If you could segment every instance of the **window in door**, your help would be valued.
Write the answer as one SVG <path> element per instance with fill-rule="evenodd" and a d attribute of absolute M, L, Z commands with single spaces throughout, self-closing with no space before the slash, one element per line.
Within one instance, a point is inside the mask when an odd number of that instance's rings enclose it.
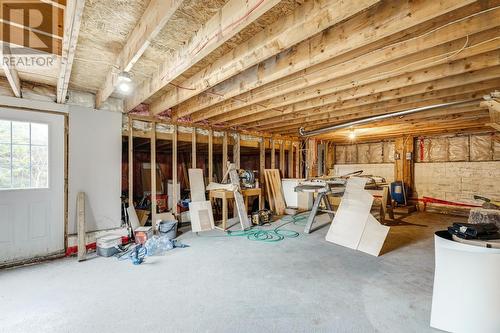
<path fill-rule="evenodd" d="M 48 188 L 48 124 L 4 120 L 0 119 L 0 189 L 19 189 Z"/>

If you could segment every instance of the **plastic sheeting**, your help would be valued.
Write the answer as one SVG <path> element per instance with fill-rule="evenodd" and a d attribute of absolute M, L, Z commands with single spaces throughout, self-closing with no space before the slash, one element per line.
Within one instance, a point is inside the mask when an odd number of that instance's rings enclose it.
<path fill-rule="evenodd" d="M 357 163 L 357 149 L 356 145 L 350 145 L 346 146 L 346 163 L 348 164 L 353 163 Z"/>
<path fill-rule="evenodd" d="M 469 157 L 469 136 L 461 136 L 457 137 L 448 138 L 448 161 L 467 161 Z"/>
<path fill-rule="evenodd" d="M 359 144 L 357 148 L 357 163 L 360 163 L 365 164 L 370 162 L 370 144 Z"/>
<path fill-rule="evenodd" d="M 346 164 L 346 146 L 339 145 L 335 147 L 335 163 L 338 164 Z"/>
<path fill-rule="evenodd" d="M 390 141 L 388 142 L 384 142 L 383 145 L 383 162 L 386 163 L 392 163 L 394 162 L 395 148 L 395 143 L 394 141 Z"/>
<path fill-rule="evenodd" d="M 382 163 L 383 161 L 383 143 L 381 142 L 379 143 L 373 143 L 369 144 L 368 158 L 368 162 L 371 163 Z M 358 161 L 358 163 L 362 163 L 360 162 Z"/>
<path fill-rule="evenodd" d="M 430 140 L 429 155 L 429 161 L 434 162 L 444 162 L 448 160 L 448 138 L 433 138 Z"/>
<path fill-rule="evenodd" d="M 492 139 L 491 135 L 478 135 L 470 137 L 470 161 L 485 161 L 492 160 Z"/>

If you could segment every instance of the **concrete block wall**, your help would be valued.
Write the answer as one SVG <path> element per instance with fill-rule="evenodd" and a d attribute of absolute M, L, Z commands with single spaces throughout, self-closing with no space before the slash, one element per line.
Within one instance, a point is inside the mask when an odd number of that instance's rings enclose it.
<path fill-rule="evenodd" d="M 380 176 L 385 178 L 388 183 L 394 181 L 394 163 L 373 163 L 371 164 L 338 164 L 334 165 L 334 175 L 339 176 L 344 175 L 354 171 L 363 170 L 363 174 L 368 174 L 376 176 Z"/>
<path fill-rule="evenodd" d="M 476 194 L 500 200 L 500 161 L 492 161 L 490 162 L 447 162 L 425 163 L 415 163 L 415 173 L 414 177 L 416 195 L 420 198 L 424 196 L 436 198 L 450 201 L 466 203 L 481 204 L 481 202 L 473 200 L 473 195 Z"/>

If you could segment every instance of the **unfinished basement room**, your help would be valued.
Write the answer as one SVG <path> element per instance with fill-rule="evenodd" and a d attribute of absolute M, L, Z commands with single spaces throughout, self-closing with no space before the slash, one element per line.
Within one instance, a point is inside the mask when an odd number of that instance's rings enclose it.
<path fill-rule="evenodd" d="M 0 0 L 1 41 L 0 96 L 0 333 L 52 332 L 229 332 L 347 332 L 416 333 L 427 332 L 500 333 L 500 0 Z"/>

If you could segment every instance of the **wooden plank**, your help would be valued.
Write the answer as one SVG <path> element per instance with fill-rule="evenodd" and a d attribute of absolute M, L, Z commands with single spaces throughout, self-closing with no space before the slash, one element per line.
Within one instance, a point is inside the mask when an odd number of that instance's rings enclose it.
<path fill-rule="evenodd" d="M 116 58 L 114 65 L 108 73 L 105 79 L 103 86 L 99 90 L 96 97 L 96 108 L 101 107 L 103 102 L 112 94 L 117 83 L 118 76 L 122 71 L 129 72 L 145 51 L 149 46 L 151 42 L 159 33 L 179 7 L 184 0 L 151 0 L 144 13 L 130 34 L 123 48 L 120 53 Z"/>
<path fill-rule="evenodd" d="M 293 162 L 294 152 L 293 145 L 293 141 L 289 141 L 288 158 L 288 171 L 287 175 L 289 178 L 293 178 Z"/>
<path fill-rule="evenodd" d="M 172 213 L 177 216 L 177 204 L 179 200 L 179 193 L 177 193 L 178 173 L 178 158 L 177 154 L 178 144 L 178 129 L 177 125 L 173 125 L 172 142 L 172 183 L 173 187 L 172 194 L 173 199 L 172 200 L 173 205 L 172 209 Z"/>
<path fill-rule="evenodd" d="M 134 96 L 126 101 L 126 109 L 130 110 L 145 100 L 177 78 L 183 73 L 223 44 L 266 12 L 279 2 L 279 0 L 270 0 L 266 1 L 258 0 L 229 0 L 197 31 L 190 41 L 170 55 L 161 63 L 151 79 L 145 81 L 141 83 Z"/>
<path fill-rule="evenodd" d="M 77 45 L 78 38 L 85 1 L 86 0 L 74 0 L 68 2 L 65 10 L 64 23 L 64 30 L 62 50 L 61 62 L 57 84 L 56 91 L 57 96 L 56 101 L 61 104 L 66 102 L 67 91 L 70 79 L 72 67 Z"/>
<path fill-rule="evenodd" d="M 375 8 L 324 31 L 312 38 L 294 46 L 293 52 L 284 52 L 268 59 L 260 64 L 252 67 L 209 90 L 209 94 L 194 98 L 192 103 L 183 103 L 174 109 L 177 114 L 188 114 L 199 111 L 236 96 L 247 93 L 251 90 L 301 71 L 307 68 L 395 34 L 472 3 L 472 1 L 452 0 L 444 2 L 437 2 L 429 0 L 416 3 L 411 1 L 385 2 Z M 242 95 L 243 101 L 254 99 L 251 95 Z M 345 32 L 349 33 L 349 38 L 346 38 Z M 243 105 L 237 103 L 239 108 Z M 378 29 L 372 29 L 375 25 Z M 240 82 L 245 82 L 244 86 Z M 293 83 L 297 86 L 298 82 Z"/>
<path fill-rule="evenodd" d="M 399 155 L 399 159 L 395 159 L 395 172 L 394 179 L 398 181 L 402 181 L 411 188 L 413 188 L 413 180 L 414 148 L 414 140 L 413 136 L 408 136 L 400 137 L 395 140 L 395 153 Z"/>
<path fill-rule="evenodd" d="M 285 177 L 285 149 L 284 140 L 281 140 L 280 144 L 279 163 L 279 168 L 282 176 Z"/>
<path fill-rule="evenodd" d="M 222 148 L 223 152 L 222 153 L 222 161 L 223 173 L 221 174 L 225 175 L 227 172 L 228 153 L 228 133 L 226 132 L 224 132 Z"/>
<path fill-rule="evenodd" d="M 264 169 L 265 171 L 265 139 L 261 137 L 261 141 L 259 143 L 259 178 L 260 186 L 264 188 L 265 188 Z"/>
<path fill-rule="evenodd" d="M 15 96 L 15 97 L 22 98 L 21 82 L 19 78 L 18 72 L 16 68 L 11 64 L 10 60 L 12 56 L 11 53 L 10 47 L 7 42 L 2 42 L 1 49 L 0 48 L 1 53 L 0 56 L 2 60 L 2 68 L 6 77 Z"/>
<path fill-rule="evenodd" d="M 273 211 L 278 215 L 283 215 L 286 207 L 282 190 L 280 172 L 280 170 L 276 169 L 265 169 L 264 172 L 266 183 L 268 200 Z"/>
<path fill-rule="evenodd" d="M 192 168 L 196 168 L 197 160 L 196 161 L 197 156 L 196 145 L 196 128 L 192 128 L 192 136 L 191 140 L 192 146 L 192 158 L 191 156 L 192 164 Z"/>
<path fill-rule="evenodd" d="M 203 175 L 203 169 L 188 168 L 190 188 L 191 200 L 193 202 L 202 202 L 206 201 L 205 191 L 205 187 Z"/>
<path fill-rule="evenodd" d="M 213 166 L 213 130 L 211 129 L 209 130 L 208 139 L 208 173 L 209 173 L 208 177 L 208 181 L 210 184 L 213 180 L 213 171 L 214 173 Z"/>
<path fill-rule="evenodd" d="M 239 133 L 235 133 L 235 135 L 233 147 L 233 161 L 235 165 L 236 169 L 240 169 L 240 135 Z"/>
<path fill-rule="evenodd" d="M 85 193 L 80 191 L 77 195 L 77 235 L 78 247 L 77 245 L 78 250 L 77 254 L 78 258 L 78 261 L 82 261 L 86 259 L 86 252 L 87 254 L 86 245 L 86 239 L 85 216 Z"/>
<path fill-rule="evenodd" d="M 157 186 L 156 179 L 157 181 L 156 147 L 156 122 L 151 122 L 152 130 L 150 144 L 150 148 L 151 180 L 150 179 L 151 186 L 151 215 L 153 229 L 156 224 L 157 205 L 156 196 Z"/>
<path fill-rule="evenodd" d="M 275 142 L 274 138 L 271 138 L 270 142 L 271 148 L 271 169 L 274 169 L 275 167 Z"/>
<path fill-rule="evenodd" d="M 133 152 L 134 154 L 133 141 L 133 121 L 129 115 L 128 120 L 128 203 L 129 207 L 134 207 L 134 196 L 133 183 L 134 173 L 133 171 L 134 159 Z"/>
<path fill-rule="evenodd" d="M 300 142 L 296 142 L 295 145 L 295 178 L 301 178 L 302 176 L 301 167 L 300 169 L 301 161 L 301 157 Z"/>
<path fill-rule="evenodd" d="M 375 82 L 380 82 L 374 85 L 381 88 L 380 83 L 389 78 L 426 68 L 440 64 L 445 64 L 451 60 L 456 60 L 498 48 L 498 42 L 495 38 L 500 32 L 500 28 L 483 30 L 492 27 L 494 23 L 478 25 L 466 25 L 467 21 L 459 25 L 451 25 L 455 30 L 447 29 L 453 31 L 465 32 L 451 35 L 437 31 L 430 42 L 424 37 L 403 43 L 396 43 L 362 56 L 326 66 L 321 70 L 310 70 L 311 74 L 303 75 L 299 78 L 287 78 L 252 92 L 251 98 L 241 95 L 247 101 L 243 108 L 241 103 L 232 101 L 220 104 L 203 112 L 192 116 L 193 121 L 198 121 L 201 116 L 214 122 L 227 122 L 237 119 L 242 120 L 230 123 L 239 124 L 247 123 L 259 119 L 252 116 L 277 115 L 291 112 L 294 105 L 302 103 L 292 110 L 298 111 L 315 106 L 303 102 L 310 100 L 316 101 L 316 106 L 323 105 L 319 102 L 330 95 L 346 89 L 354 90 L 360 86 Z M 478 31 L 478 34 L 469 36 L 467 32 Z M 331 97 L 325 103 L 337 101 Z M 237 110 L 233 110 L 233 104 L 240 106 Z M 271 89 L 276 85 L 280 89 Z M 301 83 L 303 79 L 307 84 Z M 357 97 L 348 97 L 352 99 Z"/>
<path fill-rule="evenodd" d="M 248 40 L 240 44 L 236 48 L 183 82 L 181 86 L 191 89 L 172 89 L 152 103 L 152 112 L 169 109 L 175 105 L 184 101 L 235 75 L 248 68 L 255 65 L 300 42 L 315 35 L 325 29 L 348 18 L 380 1 L 378 0 L 362 0 L 346 2 L 341 0 L 321 0 L 317 1 L 306 1 L 292 13 L 280 19 Z M 180 118 L 188 113 L 179 113 Z"/>
<path fill-rule="evenodd" d="M 251 224 L 248 218 L 246 206 L 244 202 L 240 187 L 240 180 L 239 175 L 234 164 L 229 164 L 229 175 L 231 184 L 236 185 L 237 189 L 234 193 L 234 198 L 236 206 L 237 213 L 239 218 L 242 230 L 250 229 Z"/>

